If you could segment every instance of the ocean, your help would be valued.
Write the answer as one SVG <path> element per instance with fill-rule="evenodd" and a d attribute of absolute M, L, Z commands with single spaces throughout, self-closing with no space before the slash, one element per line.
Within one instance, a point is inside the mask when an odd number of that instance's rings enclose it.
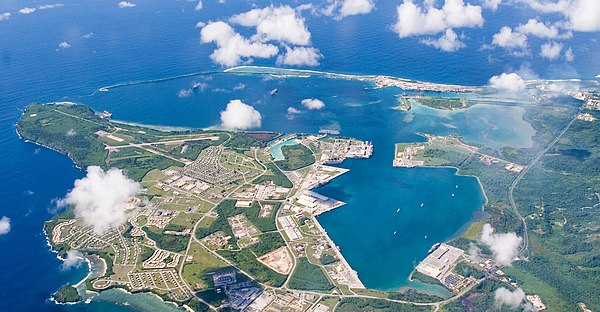
<path fill-rule="evenodd" d="M 195 11 L 191 2 L 147 0 L 128 10 L 106 1 L 62 1 L 64 6 L 23 15 L 15 12 L 25 6 L 36 7 L 40 2 L 8 0 L 0 2 L 0 12 L 14 12 L 10 19 L 0 22 L 0 161 L 0 215 L 11 218 L 11 232 L 0 237 L 0 281 L 4 286 L 0 296 L 0 311 L 140 311 L 173 308 L 147 295 L 126 295 L 118 291 L 107 292 L 90 302 L 67 306 L 56 305 L 47 299 L 64 283 L 76 283 L 88 273 L 85 266 L 65 271 L 60 268 L 61 262 L 47 245 L 41 225 L 55 213 L 53 200 L 62 197 L 83 173 L 67 158 L 45 148 L 21 141 L 13 128 L 23 109 L 29 102 L 72 101 L 90 105 L 96 110 L 110 109 L 116 119 L 134 122 L 185 127 L 211 127 L 219 123 L 219 113 L 230 100 L 239 98 L 264 114 L 261 130 L 310 133 L 323 128 L 339 129 L 343 135 L 374 142 L 374 156 L 367 160 L 349 160 L 339 166 L 352 170 L 317 191 L 347 202 L 346 206 L 320 216 L 320 221 L 367 286 L 380 289 L 396 289 L 407 284 L 406 278 L 413 265 L 424 257 L 432 244 L 450 238 L 466 224 L 483 203 L 483 193 L 474 178 L 457 176 L 453 169 L 400 169 L 391 167 L 394 142 L 421 140 L 416 131 L 443 134 L 458 133 L 470 141 L 496 148 L 504 145 L 527 146 L 534 131 L 522 118 L 523 110 L 518 106 L 481 104 L 463 112 L 448 114 L 417 106 L 409 113 L 390 110 L 397 102 L 398 89 L 366 90 L 363 82 L 317 78 L 268 79 L 255 75 L 209 74 L 151 84 L 142 84 L 113 89 L 108 92 L 95 92 L 98 88 L 123 82 L 147 80 L 198 72 L 212 72 L 223 70 L 211 62 L 209 56 L 214 46 L 199 43 L 199 29 L 193 26 L 199 21 L 219 20 L 270 2 L 205 1 L 202 11 Z M 491 35 L 506 23 L 526 22 L 531 12 L 503 7 L 486 16 L 485 28 L 465 30 L 467 47 L 455 53 L 446 53 L 418 43 L 418 38 L 399 39 L 389 28 L 394 20 L 396 2 L 378 1 L 375 12 L 338 21 L 305 13 L 313 44 L 325 56 L 316 70 L 358 74 L 384 74 L 429 81 L 483 86 L 491 76 L 522 67 L 533 68 L 539 76 L 547 78 L 591 78 L 599 73 L 600 61 L 595 53 L 600 47 L 593 34 L 577 33 L 569 43 L 577 56 L 573 63 L 549 62 L 536 56 L 517 58 L 500 49 L 480 50 L 481 45 L 491 42 Z M 301 108 L 300 101 L 308 97 L 324 100 L 326 109 L 287 116 L 287 107 Z M 190 87 L 194 82 L 205 82 L 208 86 L 205 91 L 180 99 L 177 92 Z M 274 66 L 272 60 L 255 60 L 254 65 Z M 67 40 L 72 47 L 57 51 L 58 43 Z M 273 98 L 268 92 L 277 87 L 279 94 Z"/>

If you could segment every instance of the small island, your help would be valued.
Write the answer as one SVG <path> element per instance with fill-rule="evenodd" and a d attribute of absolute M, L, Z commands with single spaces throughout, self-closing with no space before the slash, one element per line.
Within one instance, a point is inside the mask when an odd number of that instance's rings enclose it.
<path fill-rule="evenodd" d="M 82 298 L 79 294 L 76 288 L 68 284 L 64 284 L 53 296 L 53 299 L 58 303 L 73 303 L 78 302 L 82 300 Z"/>

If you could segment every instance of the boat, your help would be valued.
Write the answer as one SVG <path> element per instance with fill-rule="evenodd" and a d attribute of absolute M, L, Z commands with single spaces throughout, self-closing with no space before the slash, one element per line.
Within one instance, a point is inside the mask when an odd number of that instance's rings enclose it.
<path fill-rule="evenodd" d="M 398 212 L 396 213 L 400 212 L 400 208 L 398 208 L 396 212 Z"/>
<path fill-rule="evenodd" d="M 392 234 L 396 235 L 397 231 L 393 231 L 395 232 Z"/>
<path fill-rule="evenodd" d="M 340 134 L 340 132 L 336 130 L 328 129 L 320 129 L 319 132 L 321 134 L 327 134 L 336 135 Z"/>
<path fill-rule="evenodd" d="M 437 249 L 441 244 L 442 243 L 437 242 L 439 243 L 435 243 L 429 250 L 428 253 L 431 253 Z"/>
<path fill-rule="evenodd" d="M 278 89 L 276 87 L 274 90 L 273 88 L 270 92 L 270 95 L 274 96 L 275 95 L 278 93 Z"/>
<path fill-rule="evenodd" d="M 455 195 L 454 193 L 451 194 L 453 198 Z"/>
<path fill-rule="evenodd" d="M 420 207 L 423 207 L 424 205 L 424 203 L 421 203 Z"/>

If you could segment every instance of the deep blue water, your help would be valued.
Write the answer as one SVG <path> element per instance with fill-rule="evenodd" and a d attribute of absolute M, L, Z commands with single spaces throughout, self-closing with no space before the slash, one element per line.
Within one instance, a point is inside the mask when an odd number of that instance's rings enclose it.
<path fill-rule="evenodd" d="M 345 201 L 349 205 L 319 218 L 366 284 L 381 288 L 393 288 L 402 284 L 412 263 L 425 254 L 430 243 L 450 237 L 482 202 L 473 179 L 458 177 L 449 169 L 390 169 L 393 143 L 418 139 L 414 132 L 454 133 L 448 124 L 461 125 L 473 120 L 494 120 L 494 112 L 476 113 L 478 109 L 454 116 L 440 116 L 436 113 L 415 111 L 412 117 L 387 109 L 395 103 L 396 90 L 364 91 L 362 84 L 342 81 L 334 82 L 317 79 L 264 81 L 255 77 L 237 77 L 231 80 L 217 75 L 210 84 L 214 88 L 232 89 L 239 81 L 248 85 L 242 91 L 214 92 L 210 91 L 185 99 L 176 98 L 177 91 L 190 85 L 197 77 L 172 81 L 161 85 L 142 85 L 89 96 L 98 87 L 119 82 L 157 78 L 193 72 L 220 69 L 209 60 L 213 45 L 200 45 L 196 22 L 222 19 L 251 8 L 251 3 L 205 1 L 205 9 L 193 12 L 193 4 L 186 1 L 141 0 L 133 10 L 121 10 L 111 1 L 62 1 L 65 7 L 22 15 L 14 12 L 24 6 L 38 6 L 39 2 L 8 0 L 0 2 L 0 12 L 11 11 L 14 15 L 7 21 L 0 21 L 0 174 L 0 216 L 11 217 L 12 231 L 0 237 L 0 284 L 0 311 L 60 310 L 83 311 L 149 309 L 145 306 L 114 306 L 113 302 L 127 300 L 118 295 L 106 295 L 107 299 L 68 307 L 54 305 L 46 300 L 61 284 L 78 282 L 86 273 L 85 268 L 61 272 L 59 261 L 46 245 L 41 224 L 52 216 L 52 200 L 63 196 L 82 173 L 64 156 L 20 140 L 13 128 L 23 107 L 33 101 L 54 101 L 66 99 L 87 103 L 97 110 L 110 109 L 118 119 L 156 124 L 207 127 L 218 123 L 218 114 L 230 99 L 240 98 L 264 113 L 263 130 L 315 132 L 321 127 L 338 128 L 346 135 L 375 141 L 375 154 L 371 160 L 353 160 L 341 165 L 352 170 L 319 191 Z M 489 43 L 492 34 L 509 21 L 512 26 L 531 17 L 531 11 L 502 8 L 487 16 L 484 29 L 466 30 L 468 48 L 449 54 L 418 44 L 418 39 L 400 39 L 387 28 L 393 23 L 396 3 L 392 1 L 378 1 L 376 11 L 371 14 L 337 21 L 321 17 L 307 16 L 307 25 L 313 36 L 312 41 L 324 56 L 319 70 L 353 73 L 386 74 L 431 81 L 482 85 L 493 75 L 528 64 L 541 76 L 555 78 L 592 77 L 600 72 L 597 35 L 577 33 L 570 43 L 576 55 L 574 64 L 550 63 L 537 57 L 514 58 L 501 49 L 478 51 L 482 43 Z M 529 129 L 523 124 L 516 138 L 500 136 L 502 125 L 490 124 L 483 129 L 461 130 L 467 138 L 496 146 L 505 142 L 518 146 L 527 144 Z M 292 120 L 285 119 L 285 110 L 306 97 L 319 97 L 327 103 L 326 110 L 301 114 Z M 364 230 L 383 229 L 363 236 L 355 225 L 359 220 L 373 220 Z M 456 192 L 456 198 L 447 198 L 455 185 L 472 192 Z M 57 45 L 65 39 L 73 46 L 57 53 Z M 372 257 L 383 251 L 393 250 L 388 259 Z M 276 85 L 281 96 L 269 98 L 268 93 Z M 365 175 L 374 182 L 367 185 L 355 182 Z M 372 267 L 391 266 L 387 276 Z M 369 246 L 365 237 L 371 237 L 383 243 Z M 274 60 L 261 60 L 255 65 L 273 65 Z M 91 31 L 94 35 L 89 39 L 80 38 Z M 391 186 L 395 193 L 381 192 Z M 373 202 L 366 208 L 361 208 L 365 201 Z M 511 116 L 521 114 L 511 110 Z"/>

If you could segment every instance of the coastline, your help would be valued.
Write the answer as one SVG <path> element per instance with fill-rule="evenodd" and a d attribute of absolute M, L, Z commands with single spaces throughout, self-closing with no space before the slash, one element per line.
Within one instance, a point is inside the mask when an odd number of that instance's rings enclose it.
<path fill-rule="evenodd" d="M 351 271 L 361 287 L 351 287 L 354 288 L 365 288 L 358 274 L 347 261 L 333 240 L 331 239 L 326 231 L 317 219 L 317 215 L 313 215 L 313 218 L 317 227 L 324 235 L 324 237 L 331 245 L 336 247 L 336 254 L 338 257 L 340 262 Z M 46 145 L 24 139 L 26 142 L 30 142 L 40 146 L 42 146 L 71 158 L 68 154 L 63 153 Z M 433 168 L 452 168 L 456 170 L 455 175 L 471 176 L 473 175 L 467 175 L 459 174 L 460 169 L 452 166 L 426 166 Z M 91 273 L 91 265 L 88 258 L 86 261 L 88 261 L 88 273 L 77 285 L 84 283 L 89 277 Z M 485 199 L 485 203 L 487 203 L 488 199 L 482 184 L 478 177 L 474 176 L 477 180 L 483 192 Z M 46 231 L 44 230 L 47 242 L 53 252 L 56 252 L 58 258 L 64 261 L 64 259 L 58 257 L 58 253 L 53 249 Z M 160 299 L 164 302 L 168 302 L 176 306 L 179 306 L 174 302 L 166 301 L 159 296 L 151 292 L 147 291 L 142 293 L 151 293 Z M 347 170 L 332 177 L 328 182 L 350 170 L 346 169 Z M 134 293 L 124 289 L 120 289 L 127 294 L 132 294 Z M 21 139 L 23 139 L 20 134 L 17 128 L 17 133 Z M 107 265 L 103 262 L 104 271 Z M 80 168 L 76 164 L 76 168 Z M 146 126 L 142 124 L 137 125 Z M 316 187 L 321 185 L 317 185 Z"/>

